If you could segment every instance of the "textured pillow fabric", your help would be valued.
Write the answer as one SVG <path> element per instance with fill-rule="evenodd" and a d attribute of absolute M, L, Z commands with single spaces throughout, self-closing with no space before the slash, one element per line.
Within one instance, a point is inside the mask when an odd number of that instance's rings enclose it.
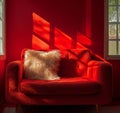
<path fill-rule="evenodd" d="M 36 79 L 49 80 L 53 80 L 60 79 L 60 78 L 57 74 L 58 72 L 59 64 L 61 56 L 59 50 L 52 50 L 47 52 L 43 51 L 30 50 L 30 49 L 26 51 L 25 50 L 24 63 L 25 78 L 32 79 Z"/>

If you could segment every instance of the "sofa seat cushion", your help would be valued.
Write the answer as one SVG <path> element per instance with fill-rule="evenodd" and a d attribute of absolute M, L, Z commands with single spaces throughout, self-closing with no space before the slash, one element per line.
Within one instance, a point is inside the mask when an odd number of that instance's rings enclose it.
<path fill-rule="evenodd" d="M 34 95 L 32 94 L 37 95 L 72 95 L 89 94 L 94 94 L 100 92 L 100 88 L 101 89 L 99 84 L 93 81 L 91 81 L 87 79 L 79 77 L 76 77 L 72 78 L 62 78 L 59 80 L 52 80 L 54 81 L 48 80 L 33 80 L 25 79 L 22 81 L 21 82 L 19 86 L 19 90 L 24 93 L 30 95 Z"/>

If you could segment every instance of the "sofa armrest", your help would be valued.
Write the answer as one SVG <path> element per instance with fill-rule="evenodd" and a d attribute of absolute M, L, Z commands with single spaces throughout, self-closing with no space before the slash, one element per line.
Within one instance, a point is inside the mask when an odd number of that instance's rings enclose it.
<path fill-rule="evenodd" d="M 18 87 L 19 83 L 22 79 L 23 73 L 23 62 L 19 60 L 17 61 L 13 61 L 8 64 L 6 70 L 6 79 L 5 77 L 6 83 L 6 91 L 8 95 L 12 89 L 13 92 L 14 91 L 18 91 Z"/>
<path fill-rule="evenodd" d="M 112 65 L 109 63 L 103 61 L 91 60 L 92 61 L 88 62 L 87 77 L 101 84 L 108 84 L 106 83 L 111 84 L 112 82 Z"/>
<path fill-rule="evenodd" d="M 112 98 L 112 88 L 113 90 L 112 85 L 112 65 L 109 63 L 103 61 L 91 60 L 88 64 L 87 75 L 88 79 L 95 81 L 101 85 L 101 90 L 102 96 L 103 94 L 106 99 L 108 98 L 108 100 L 111 100 Z"/>

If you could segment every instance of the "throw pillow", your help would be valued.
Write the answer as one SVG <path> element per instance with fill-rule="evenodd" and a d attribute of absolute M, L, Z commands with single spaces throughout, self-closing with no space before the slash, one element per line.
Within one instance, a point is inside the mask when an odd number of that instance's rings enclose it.
<path fill-rule="evenodd" d="M 32 50 L 30 49 L 26 51 L 25 50 L 24 63 L 25 78 L 31 79 L 35 79 L 50 80 L 54 80 L 59 79 L 61 78 L 57 75 L 59 66 L 60 58 L 61 58 L 60 51 L 58 50 L 52 50 L 47 52 L 43 51 Z"/>

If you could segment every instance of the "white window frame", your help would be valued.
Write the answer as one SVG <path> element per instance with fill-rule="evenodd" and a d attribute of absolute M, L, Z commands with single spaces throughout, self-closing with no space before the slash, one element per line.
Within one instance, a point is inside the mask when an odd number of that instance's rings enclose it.
<path fill-rule="evenodd" d="M 105 17 L 105 23 L 104 23 L 104 33 L 105 33 L 105 36 L 104 39 L 105 39 L 104 47 L 105 47 L 105 51 L 104 51 L 104 54 L 106 59 L 112 59 L 112 60 L 120 60 L 120 52 L 119 55 L 111 54 L 111 55 L 109 54 L 109 42 L 111 39 L 109 39 L 109 24 L 111 23 L 109 22 L 109 17 L 108 17 L 109 16 L 108 13 L 110 12 L 108 10 L 109 9 L 109 5 L 108 5 L 109 0 L 104 0 L 104 17 Z M 120 39 L 117 38 L 116 39 L 117 42 L 116 43 L 118 43 L 118 40 L 120 42 Z M 118 49 L 120 49 L 120 45 L 117 45 L 119 47 Z M 118 33 L 116 32 L 116 35 L 118 35 Z M 119 23 L 120 24 L 120 22 Z M 118 21 L 117 21 L 118 22 Z M 111 22 L 112 23 L 112 22 Z M 118 24 L 118 23 L 117 23 Z M 119 36 L 120 37 L 120 36 Z M 119 51 L 120 51 L 120 50 Z"/>
<path fill-rule="evenodd" d="M 0 58 L 6 57 L 5 56 L 5 0 L 0 0 L 1 3 L 2 1 L 1 5 L 2 5 L 1 11 L 2 10 L 0 18 L 0 20 L 2 23 L 0 27 L 1 27 L 0 32 L 3 32 L 1 33 L 0 34 L 1 34 L 0 38 L 1 42 L 0 47 Z"/>

